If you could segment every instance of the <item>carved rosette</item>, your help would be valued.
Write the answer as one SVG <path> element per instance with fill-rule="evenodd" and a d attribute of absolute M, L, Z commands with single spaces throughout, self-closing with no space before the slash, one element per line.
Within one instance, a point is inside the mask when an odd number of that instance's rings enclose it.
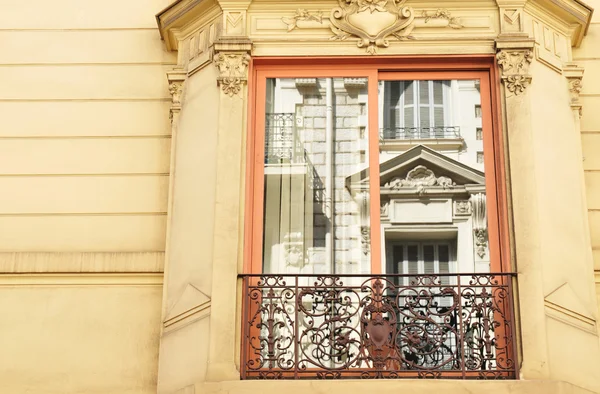
<path fill-rule="evenodd" d="M 399 39 L 413 38 L 409 35 L 414 28 L 414 12 L 412 8 L 404 5 L 407 0 L 338 0 L 339 6 L 332 10 L 330 18 L 330 27 L 334 35 L 331 40 L 344 40 L 352 36 L 358 38 L 357 47 L 366 49 L 368 54 L 377 54 L 377 48 L 385 48 L 389 46 L 388 37 L 393 36 Z"/>
<path fill-rule="evenodd" d="M 529 72 L 529 67 L 533 60 L 533 53 L 530 49 L 518 50 L 509 50 L 501 50 L 497 55 L 497 61 L 502 73 L 502 80 L 504 83 L 507 90 L 515 95 L 519 95 L 524 92 L 531 82 L 532 78 Z"/>
<path fill-rule="evenodd" d="M 219 76 L 217 80 L 224 93 L 232 97 L 241 92 L 243 86 L 247 81 L 247 75 L 250 58 L 247 52 L 220 52 L 215 55 L 214 63 L 219 71 Z"/>

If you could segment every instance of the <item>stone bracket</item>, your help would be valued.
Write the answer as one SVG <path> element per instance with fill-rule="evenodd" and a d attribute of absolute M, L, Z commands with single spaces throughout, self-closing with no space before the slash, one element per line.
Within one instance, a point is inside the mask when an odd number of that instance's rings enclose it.
<path fill-rule="evenodd" d="M 176 68 L 172 70 L 167 72 L 167 77 L 169 85 L 169 91 L 171 96 L 170 119 L 172 124 L 173 124 L 181 111 L 183 100 L 183 93 L 184 89 L 185 81 L 187 77 L 187 72 L 182 69 Z"/>
<path fill-rule="evenodd" d="M 580 118 L 582 115 L 582 104 L 580 100 L 580 95 L 582 88 L 582 80 L 584 72 L 584 68 L 575 64 L 569 64 L 564 67 L 563 72 L 567 80 L 570 94 L 570 105 L 572 109 Z"/>

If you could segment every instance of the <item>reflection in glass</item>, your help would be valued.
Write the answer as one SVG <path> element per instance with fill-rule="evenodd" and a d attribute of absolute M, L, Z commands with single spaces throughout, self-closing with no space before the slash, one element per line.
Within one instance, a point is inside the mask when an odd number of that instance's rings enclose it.
<path fill-rule="evenodd" d="M 490 264 L 487 230 L 487 217 L 483 146 L 486 137 L 482 122 L 481 101 L 478 80 L 417 80 L 411 81 L 380 81 L 379 87 L 380 163 L 380 189 L 383 260 L 386 273 L 430 275 L 464 272 L 489 272 Z M 450 277 L 441 278 L 442 283 L 450 283 Z"/>
<path fill-rule="evenodd" d="M 291 79 L 267 79 L 265 124 L 263 273 L 301 273 L 305 274 L 352 273 L 370 272 L 369 182 L 361 182 L 361 172 L 368 167 L 367 78 L 311 78 Z"/>

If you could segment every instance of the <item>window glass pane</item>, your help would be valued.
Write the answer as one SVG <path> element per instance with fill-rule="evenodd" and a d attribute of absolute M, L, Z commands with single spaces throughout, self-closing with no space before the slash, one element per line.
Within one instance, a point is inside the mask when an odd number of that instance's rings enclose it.
<path fill-rule="evenodd" d="M 395 85 L 400 86 L 414 85 L 416 89 L 409 94 L 414 106 L 404 107 L 405 119 L 411 116 L 415 126 L 410 130 L 405 127 L 394 133 L 380 133 L 380 175 L 381 229 L 382 245 L 394 245 L 404 241 L 419 245 L 419 274 L 459 272 L 489 272 L 490 257 L 487 235 L 487 215 L 484 159 L 484 140 L 490 131 L 484 129 L 481 108 L 480 83 L 476 80 L 436 80 L 402 81 L 382 81 L 391 88 Z M 412 262 L 417 259 L 415 247 L 408 247 L 413 254 L 409 259 L 408 274 L 414 275 L 417 268 Z M 400 103 L 406 103 L 409 90 L 401 89 Z M 451 283 L 456 278 L 446 277 L 440 280 L 444 283 Z"/>
<path fill-rule="evenodd" d="M 348 78 L 298 79 L 268 79 L 265 124 L 263 273 L 347 273 L 370 272 L 370 222 L 369 217 L 370 195 L 364 171 L 368 169 L 367 78 Z"/>

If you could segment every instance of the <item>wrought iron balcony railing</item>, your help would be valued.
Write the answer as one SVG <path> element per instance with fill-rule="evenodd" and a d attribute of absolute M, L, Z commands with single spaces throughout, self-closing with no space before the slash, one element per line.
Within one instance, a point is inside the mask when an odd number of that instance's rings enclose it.
<path fill-rule="evenodd" d="M 243 275 L 243 329 L 241 374 L 244 379 L 432 378 L 473 379 L 510 379 L 518 376 L 512 292 L 513 274 L 448 274 L 411 276 L 401 275 L 369 276 L 339 275 Z"/>
<path fill-rule="evenodd" d="M 305 158 L 305 152 L 295 130 L 295 113 L 266 113 L 265 124 L 266 131 L 265 136 L 265 164 L 303 163 Z"/>
<path fill-rule="evenodd" d="M 383 140 L 400 140 L 423 139 L 457 139 L 461 137 L 460 131 L 460 127 L 456 126 L 441 126 L 439 127 L 407 127 L 385 128 L 381 129 L 380 135 Z"/>

